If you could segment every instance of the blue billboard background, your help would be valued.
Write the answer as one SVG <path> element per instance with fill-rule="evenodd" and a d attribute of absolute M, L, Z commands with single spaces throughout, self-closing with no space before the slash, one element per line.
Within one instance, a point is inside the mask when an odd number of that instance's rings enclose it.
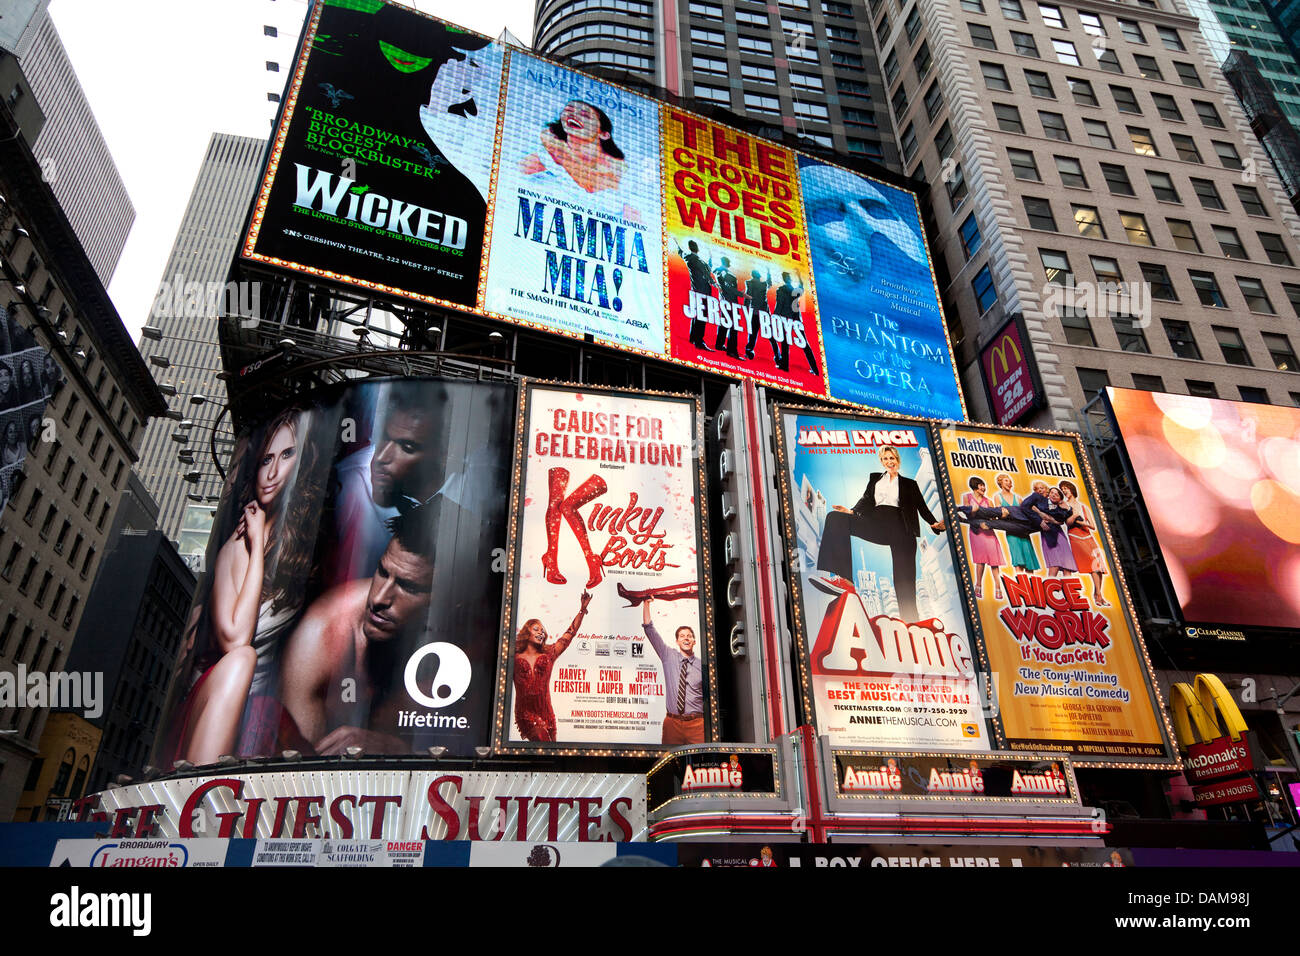
<path fill-rule="evenodd" d="M 889 411 L 941 419 L 965 419 L 915 198 L 911 193 L 807 157 L 800 157 L 800 173 L 831 396 Z"/>

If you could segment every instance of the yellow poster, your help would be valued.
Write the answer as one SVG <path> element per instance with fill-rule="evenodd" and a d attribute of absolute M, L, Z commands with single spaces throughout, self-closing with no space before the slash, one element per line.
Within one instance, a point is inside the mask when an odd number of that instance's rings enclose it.
<path fill-rule="evenodd" d="M 1072 440 L 1049 435 L 955 427 L 942 430 L 943 458 L 961 527 L 962 549 L 997 691 L 998 715 L 1009 750 L 1060 750 L 1083 757 L 1116 762 L 1169 755 L 1159 716 L 1159 705 L 1148 681 L 1143 649 L 1121 599 L 1099 507 Z"/>

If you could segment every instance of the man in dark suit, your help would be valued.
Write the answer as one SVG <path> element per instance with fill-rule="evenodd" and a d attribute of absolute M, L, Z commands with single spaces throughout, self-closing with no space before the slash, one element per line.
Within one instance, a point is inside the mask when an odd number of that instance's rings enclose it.
<path fill-rule="evenodd" d="M 810 582 L 827 593 L 837 594 L 853 590 L 851 538 L 856 537 L 872 543 L 889 546 L 892 553 L 893 582 L 901 617 L 909 623 L 917 621 L 916 592 L 916 554 L 921 518 L 937 533 L 945 530 L 945 524 L 931 513 L 915 480 L 899 475 L 900 457 L 894 446 L 882 446 L 877 454 L 886 471 L 873 473 L 862 497 L 851 510 L 838 505 L 827 515 L 818 555 L 818 569 L 829 573 L 828 577 L 813 577 Z"/>
<path fill-rule="evenodd" d="M 679 247 L 679 253 L 687 265 L 692 292 L 702 296 L 710 296 L 716 284 L 712 271 L 700 256 L 698 244 L 691 239 L 688 243 L 689 253 L 682 255 Z M 691 322 L 689 334 L 689 343 L 701 352 L 711 352 L 704 340 L 707 324 L 698 307 Z"/>

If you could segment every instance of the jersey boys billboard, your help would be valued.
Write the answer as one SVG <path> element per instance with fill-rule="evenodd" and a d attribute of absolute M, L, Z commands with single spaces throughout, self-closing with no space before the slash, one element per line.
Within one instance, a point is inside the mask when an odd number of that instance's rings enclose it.
<path fill-rule="evenodd" d="M 810 698 L 818 732 L 829 736 L 833 746 L 984 751 L 990 749 L 977 686 L 977 652 L 967 626 L 927 430 L 923 423 L 900 420 L 875 421 L 839 414 L 798 411 L 778 408 L 783 501 L 796 597 L 801 678 L 806 702 Z"/>
<path fill-rule="evenodd" d="M 928 417 L 965 418 L 915 194 L 614 86 L 384 0 L 316 0 L 241 253 L 246 259 L 390 295 L 461 309 L 808 394 Z"/>
<path fill-rule="evenodd" d="M 942 457 L 960 518 L 963 546 L 990 669 L 996 677 L 999 719 L 1009 750 L 1061 750 L 1080 758 L 1117 762 L 1172 756 L 1143 648 L 1122 601 L 1100 509 L 1073 440 L 1063 435 L 954 427 L 942 429 Z"/>
<path fill-rule="evenodd" d="M 497 728 L 498 749 L 625 749 L 643 751 L 715 739 L 716 716 L 710 603 L 705 592 L 708 583 L 701 459 L 692 452 L 701 445 L 699 408 L 693 399 L 531 385 L 524 392 L 512 526 L 511 591 L 502 639 Z"/>

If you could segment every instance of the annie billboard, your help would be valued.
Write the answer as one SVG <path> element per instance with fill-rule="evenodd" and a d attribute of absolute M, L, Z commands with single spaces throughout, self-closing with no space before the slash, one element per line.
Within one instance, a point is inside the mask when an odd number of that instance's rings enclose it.
<path fill-rule="evenodd" d="M 915 193 L 717 123 L 678 106 L 664 104 L 384 0 L 316 0 L 306 22 L 303 49 L 290 84 L 241 253 L 246 260 L 425 304 L 442 305 L 792 391 L 898 412 L 947 419 L 966 418 Z"/>
<path fill-rule="evenodd" d="M 206 573 L 196 594 L 155 750 L 154 764 L 170 768 L 176 760 L 209 765 L 222 756 L 270 756 L 292 749 L 304 754 L 417 753 L 436 745 L 466 755 L 487 741 L 501 581 L 493 552 L 505 542 L 514 389 L 503 386 L 410 379 L 350 386 L 307 405 L 285 409 L 239 438 L 211 538 Z"/>

